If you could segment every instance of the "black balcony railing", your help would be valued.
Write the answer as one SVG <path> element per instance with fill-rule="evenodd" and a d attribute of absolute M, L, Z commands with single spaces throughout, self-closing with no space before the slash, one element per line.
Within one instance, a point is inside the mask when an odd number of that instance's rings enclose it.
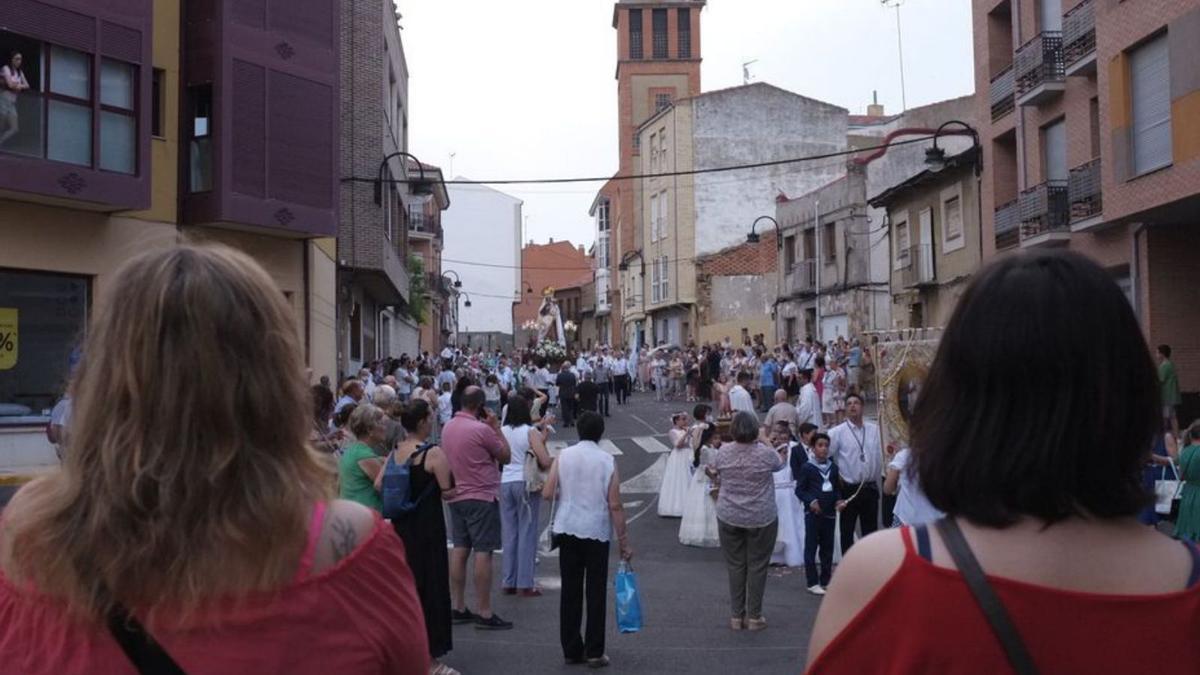
<path fill-rule="evenodd" d="M 1064 67 L 1069 68 L 1089 55 L 1094 53 L 1096 48 L 1094 0 L 1085 0 L 1067 13 L 1063 18 L 1063 30 L 1062 34 Z"/>
<path fill-rule="evenodd" d="M 990 90 L 990 99 L 992 122 L 997 121 L 1013 111 L 1015 107 L 1015 80 L 1013 68 L 1011 64 L 991 79 Z"/>
<path fill-rule="evenodd" d="M 1070 214 L 1067 181 L 1051 180 L 1021 192 L 1019 199 L 1019 207 L 1022 239 L 1033 237 L 1049 232 L 1063 230 L 1069 226 Z"/>
<path fill-rule="evenodd" d="M 1061 31 L 1047 31 L 1039 34 L 1019 48 L 1014 57 L 1014 68 L 1016 87 L 1016 96 L 1020 97 L 1044 84 L 1064 81 L 1065 71 L 1062 52 L 1063 40 Z"/>
<path fill-rule="evenodd" d="M 1015 245 L 1019 240 L 1020 221 L 1019 214 L 1019 200 L 1012 200 L 996 208 L 994 214 L 994 232 L 996 248 L 1000 249 Z"/>
<path fill-rule="evenodd" d="M 901 282 L 906 287 L 915 287 L 930 284 L 935 281 L 932 246 L 928 244 L 918 244 L 911 246 L 908 250 L 908 264 L 901 269 Z"/>
<path fill-rule="evenodd" d="M 1068 191 L 1070 207 L 1070 221 L 1075 222 L 1085 220 L 1100 215 L 1103 210 L 1101 180 L 1101 160 L 1097 158 L 1070 171 L 1068 181 Z"/>

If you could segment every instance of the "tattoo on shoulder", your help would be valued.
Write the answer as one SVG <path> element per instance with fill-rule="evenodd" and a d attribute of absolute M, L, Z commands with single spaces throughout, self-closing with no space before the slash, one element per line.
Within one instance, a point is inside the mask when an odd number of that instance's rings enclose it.
<path fill-rule="evenodd" d="M 343 518 L 334 518 L 330 524 L 333 534 L 331 543 L 333 550 L 335 563 L 349 556 L 357 546 L 358 535 L 354 526 L 351 522 Z"/>

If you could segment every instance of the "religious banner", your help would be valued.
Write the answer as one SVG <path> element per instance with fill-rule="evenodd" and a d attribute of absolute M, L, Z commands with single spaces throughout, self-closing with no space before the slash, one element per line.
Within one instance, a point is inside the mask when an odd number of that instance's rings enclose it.
<path fill-rule="evenodd" d="M 887 331 L 871 334 L 874 343 L 871 348 L 872 361 L 875 365 L 876 389 L 878 400 L 879 422 L 882 438 L 882 448 L 894 443 L 898 450 L 909 446 L 909 423 L 912 411 L 926 379 L 940 340 L 941 330 L 924 328 Z"/>

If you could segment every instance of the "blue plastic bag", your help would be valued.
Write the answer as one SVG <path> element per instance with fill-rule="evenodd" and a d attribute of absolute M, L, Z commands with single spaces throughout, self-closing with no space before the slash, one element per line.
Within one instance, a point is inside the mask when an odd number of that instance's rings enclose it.
<path fill-rule="evenodd" d="M 628 562 L 622 561 L 619 566 L 615 579 L 616 597 L 616 616 L 619 633 L 631 633 L 640 631 L 642 627 L 642 614 L 636 576 Z"/>

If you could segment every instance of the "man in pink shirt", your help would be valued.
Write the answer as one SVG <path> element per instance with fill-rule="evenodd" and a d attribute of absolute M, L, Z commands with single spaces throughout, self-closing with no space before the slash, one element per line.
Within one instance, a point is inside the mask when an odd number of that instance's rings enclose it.
<path fill-rule="evenodd" d="M 470 386 L 464 390 L 461 409 L 446 425 L 442 432 L 441 446 L 447 457 L 456 483 L 455 496 L 448 500 L 450 513 L 453 545 L 450 568 L 452 603 L 452 620 L 454 624 L 474 623 L 479 630 L 510 630 L 514 625 L 491 612 L 492 555 L 501 545 L 501 524 L 498 498 L 500 483 L 500 467 L 509 462 L 511 454 L 508 443 L 501 432 L 499 418 L 485 407 L 485 393 L 479 386 Z M 465 593 L 467 560 L 472 549 L 475 554 L 474 581 L 479 613 L 474 615 L 466 606 Z"/>

